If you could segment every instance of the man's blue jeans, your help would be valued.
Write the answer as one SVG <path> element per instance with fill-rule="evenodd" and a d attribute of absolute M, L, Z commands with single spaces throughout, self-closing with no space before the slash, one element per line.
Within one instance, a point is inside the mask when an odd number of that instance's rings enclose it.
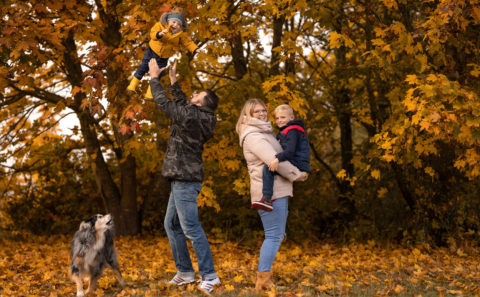
<path fill-rule="evenodd" d="M 265 234 L 265 238 L 261 248 L 258 266 L 258 272 L 270 272 L 272 265 L 281 243 L 284 237 L 288 213 L 288 197 L 285 197 L 273 200 L 273 211 L 269 212 L 258 210 L 258 212 L 261 218 Z"/>
<path fill-rule="evenodd" d="M 201 190 L 201 182 L 176 181 L 176 180 L 171 182 L 171 190 L 164 223 L 165 229 L 168 236 L 171 248 L 177 269 L 181 274 L 186 275 L 190 274 L 194 275 L 194 271 L 187 246 L 186 238 L 190 239 L 194 250 L 198 260 L 199 273 L 208 280 L 217 277 L 214 267 L 213 260 L 209 244 L 203 229 L 198 218 L 198 214 L 197 197 Z"/>

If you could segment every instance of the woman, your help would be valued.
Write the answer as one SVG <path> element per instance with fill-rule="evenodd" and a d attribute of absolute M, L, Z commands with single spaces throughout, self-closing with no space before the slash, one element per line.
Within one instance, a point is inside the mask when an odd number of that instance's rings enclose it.
<path fill-rule="evenodd" d="M 239 135 L 240 145 L 243 149 L 245 160 L 246 158 L 250 179 L 251 202 L 260 201 L 262 197 L 262 172 L 264 165 L 270 163 L 282 149 L 279 143 L 274 136 L 272 126 L 268 119 L 268 114 L 266 106 L 260 99 L 249 99 L 243 107 L 236 126 L 236 130 Z M 293 181 L 306 179 L 307 174 L 301 172 L 294 166 L 288 162 L 280 162 L 277 172 L 280 174 L 275 176 L 274 185 L 274 191 L 272 199 L 274 208 L 272 212 L 267 212 L 262 210 L 258 210 L 264 228 L 265 238 L 260 251 L 256 284 L 254 289 L 258 292 L 264 289 L 268 289 L 274 285 L 271 279 L 271 268 L 277 252 L 279 248 L 285 232 L 286 223 L 288 211 L 288 198 L 293 195 Z"/>

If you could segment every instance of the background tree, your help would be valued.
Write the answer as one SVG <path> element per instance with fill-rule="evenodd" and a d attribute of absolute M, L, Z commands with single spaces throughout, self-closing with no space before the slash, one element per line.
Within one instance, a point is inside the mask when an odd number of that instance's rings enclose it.
<path fill-rule="evenodd" d="M 10 209 L 9 223 L 19 222 L 21 208 L 50 210 L 55 224 L 85 202 L 83 213 L 110 211 L 115 215 L 120 235 L 160 229 L 169 191 L 168 184 L 160 175 L 161 162 L 168 137 L 169 120 L 155 110 L 153 102 L 125 92 L 128 79 L 138 65 L 148 42 L 149 30 L 170 5 L 182 6 L 188 14 L 191 38 L 209 52 L 194 57 L 186 53 L 179 57 L 180 83 L 187 94 L 207 88 L 215 89 L 221 99 L 215 136 L 205 147 L 206 180 L 198 203 L 209 211 L 201 213 L 205 228 L 222 238 L 251 238 L 259 228 L 257 215 L 249 209 L 249 182 L 247 170 L 234 128 L 240 109 L 246 99 L 256 97 L 265 100 L 270 110 L 280 103 L 289 103 L 307 125 L 311 144 L 313 172 L 306 183 L 296 184 L 289 215 L 289 225 L 295 237 L 380 238 L 391 240 L 430 240 L 442 244 L 450 237 L 478 236 L 480 205 L 477 196 L 480 171 L 479 126 L 479 38 L 477 34 L 480 22 L 479 1 L 342 0 L 256 1 L 99 1 L 7 1 L 2 7 L 0 86 L 2 154 L 2 198 L 0 206 L 7 214 Z M 79 125 L 67 135 L 58 133 L 58 121 L 69 113 L 78 117 Z M 53 232 L 67 230 L 34 216 Z M 70 206 L 60 211 L 54 201 L 63 201 Z M 30 221 L 17 228 L 33 229 Z M 142 93 L 146 88 L 146 78 L 142 84 Z M 63 190 L 55 193 L 55 184 Z M 78 191 L 88 186 L 88 193 Z M 93 180 L 97 190 L 91 192 Z"/>

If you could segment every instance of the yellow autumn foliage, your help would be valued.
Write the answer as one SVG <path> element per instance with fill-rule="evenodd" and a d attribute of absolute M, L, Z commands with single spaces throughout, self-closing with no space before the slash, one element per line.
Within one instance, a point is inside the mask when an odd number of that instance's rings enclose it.
<path fill-rule="evenodd" d="M 276 296 L 321 296 L 325 295 L 372 296 L 436 295 L 442 293 L 448 296 L 473 296 L 480 293 L 480 259 L 478 247 L 452 245 L 448 248 L 434 248 L 424 245 L 408 248 L 397 246 L 381 246 L 372 241 L 362 244 L 339 245 L 315 242 L 310 242 L 299 245 L 287 241 L 281 247 L 273 266 L 273 276 Z M 32 237 L 24 241 L 0 240 L 0 296 L 71 296 L 75 295 L 75 285 L 68 277 L 69 261 L 69 238 L 64 236 L 50 237 Z M 157 237 L 125 237 L 117 239 L 115 244 L 119 255 L 120 269 L 126 283 L 125 288 L 119 286 L 111 269 L 107 268 L 99 281 L 95 296 L 198 296 L 197 283 L 180 288 L 167 287 L 166 283 L 176 272 L 167 238 Z M 258 296 L 251 293 L 254 283 L 259 247 L 249 248 L 237 244 L 220 242 L 211 245 L 217 272 L 223 284 L 215 291 L 215 296 Z"/>

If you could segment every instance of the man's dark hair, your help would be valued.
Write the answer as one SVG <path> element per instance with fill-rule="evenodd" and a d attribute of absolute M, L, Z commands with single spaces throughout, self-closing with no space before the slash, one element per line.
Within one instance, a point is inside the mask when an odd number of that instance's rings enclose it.
<path fill-rule="evenodd" d="M 204 97 L 204 101 L 205 105 L 209 107 L 213 110 L 214 110 L 217 108 L 219 99 L 217 95 L 211 90 L 209 89 L 207 89 L 205 90 L 206 94 Z"/>

